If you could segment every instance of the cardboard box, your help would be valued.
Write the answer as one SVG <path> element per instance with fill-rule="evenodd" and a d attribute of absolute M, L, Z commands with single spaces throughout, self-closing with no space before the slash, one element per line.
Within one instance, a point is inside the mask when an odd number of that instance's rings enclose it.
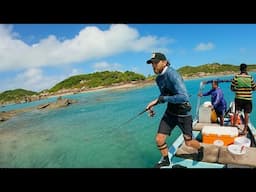
<path fill-rule="evenodd" d="M 238 130 L 236 127 L 222 126 L 216 127 L 218 126 L 204 126 L 202 129 L 202 141 L 203 143 L 212 144 L 217 140 L 221 140 L 224 142 L 224 146 L 226 146 L 234 143 L 234 140 L 237 136 L 238 138 Z"/>

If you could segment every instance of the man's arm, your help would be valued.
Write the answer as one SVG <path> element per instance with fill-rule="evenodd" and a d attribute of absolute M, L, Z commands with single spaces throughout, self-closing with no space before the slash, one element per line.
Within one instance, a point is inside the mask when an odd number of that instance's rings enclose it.
<path fill-rule="evenodd" d="M 231 82 L 233 80 L 231 79 L 222 80 L 220 79 L 216 79 L 215 81 L 217 81 L 219 83 L 227 82 Z M 213 82 L 214 80 L 209 80 L 207 81 L 203 81 L 204 84 L 208 84 Z"/>
<path fill-rule="evenodd" d="M 202 96 L 209 96 L 214 90 L 212 88 L 211 90 L 205 93 L 202 93 Z"/>
<path fill-rule="evenodd" d="M 188 97 L 186 95 L 182 94 L 175 94 L 177 95 L 169 96 L 159 96 L 158 101 L 160 103 L 168 102 L 176 104 L 183 103 L 188 101 Z"/>

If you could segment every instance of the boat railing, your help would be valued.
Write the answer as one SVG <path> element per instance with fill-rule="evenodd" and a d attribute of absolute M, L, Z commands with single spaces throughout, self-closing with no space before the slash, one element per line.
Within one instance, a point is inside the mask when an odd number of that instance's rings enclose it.
<path fill-rule="evenodd" d="M 195 118 L 198 119 L 199 119 L 199 108 L 201 104 L 201 98 L 199 95 L 197 99 L 196 113 Z M 202 92 L 204 85 L 204 81 L 202 81 L 200 82 L 199 93 Z"/>

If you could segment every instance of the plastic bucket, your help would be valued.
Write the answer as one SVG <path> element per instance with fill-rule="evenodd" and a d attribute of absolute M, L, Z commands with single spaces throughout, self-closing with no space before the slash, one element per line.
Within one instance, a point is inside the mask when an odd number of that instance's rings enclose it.
<path fill-rule="evenodd" d="M 242 136 L 244 137 L 238 137 L 234 139 L 234 144 L 239 145 L 244 145 L 242 146 L 250 147 L 251 143 L 251 140 L 246 137 Z"/>

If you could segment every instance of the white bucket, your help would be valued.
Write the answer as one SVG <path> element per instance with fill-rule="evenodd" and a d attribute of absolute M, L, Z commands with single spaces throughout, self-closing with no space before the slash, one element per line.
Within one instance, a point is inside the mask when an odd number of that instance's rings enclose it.
<path fill-rule="evenodd" d="M 234 155 L 242 155 L 246 153 L 247 151 L 246 147 L 245 147 L 241 145 L 231 144 L 233 145 L 229 145 L 227 149 L 228 149 L 228 151 Z"/>
<path fill-rule="evenodd" d="M 242 136 L 244 137 L 238 137 L 234 139 L 234 144 L 238 145 L 247 146 L 245 147 L 250 147 L 251 143 L 250 139 L 246 138 L 248 137 Z"/>

